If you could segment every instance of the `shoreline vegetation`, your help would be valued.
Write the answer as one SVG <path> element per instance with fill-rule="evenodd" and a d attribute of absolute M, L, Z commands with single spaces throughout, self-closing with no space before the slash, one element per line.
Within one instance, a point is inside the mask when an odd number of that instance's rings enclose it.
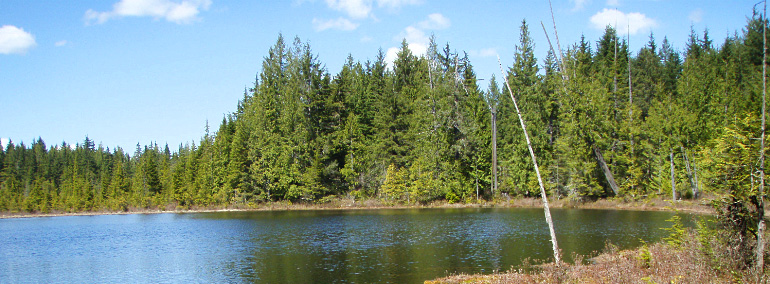
<path fill-rule="evenodd" d="M 271 211 L 310 210 L 367 210 L 390 209 L 420 209 L 443 208 L 542 208 L 543 204 L 541 198 L 519 198 L 488 200 L 466 203 L 451 203 L 444 201 L 438 201 L 425 204 L 410 204 L 396 203 L 379 199 L 369 199 L 357 200 L 344 198 L 331 198 L 323 203 L 294 203 L 287 201 L 270 202 L 246 207 L 215 207 L 181 208 L 171 205 L 160 208 L 128 208 L 122 211 L 101 210 L 74 212 L 0 212 L 0 219 L 46 217 L 140 214 L 185 213 L 230 212 Z M 647 211 L 673 211 L 700 214 L 715 214 L 714 208 L 709 205 L 710 198 L 703 198 L 699 200 L 680 200 L 675 202 L 654 197 L 640 200 L 625 200 L 620 198 L 602 199 L 594 201 L 579 201 L 567 199 L 557 199 L 549 200 L 550 208 L 585 209 L 632 210 Z"/>
<path fill-rule="evenodd" d="M 493 283 L 699 283 L 768 283 L 768 275 L 753 268 L 748 268 L 730 258 L 724 259 L 726 253 L 730 253 L 729 248 L 721 247 L 715 248 L 711 246 L 720 244 L 716 239 L 700 237 L 695 231 L 686 231 L 679 239 L 643 245 L 635 249 L 621 250 L 609 243 L 603 251 L 593 257 L 575 255 L 575 263 L 563 263 L 557 266 L 553 262 L 542 264 L 526 263 L 518 267 L 512 267 L 509 271 L 483 275 L 479 274 L 472 275 L 464 274 L 452 275 L 432 280 L 425 280 L 426 284 Z"/>

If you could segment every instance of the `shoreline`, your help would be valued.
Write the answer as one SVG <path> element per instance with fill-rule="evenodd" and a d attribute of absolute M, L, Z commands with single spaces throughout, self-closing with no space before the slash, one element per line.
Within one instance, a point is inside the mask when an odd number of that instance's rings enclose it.
<path fill-rule="evenodd" d="M 476 203 L 457 203 L 451 204 L 444 201 L 425 204 L 398 204 L 386 203 L 381 200 L 371 199 L 352 202 L 348 200 L 340 199 L 325 203 L 305 203 L 273 202 L 260 204 L 255 207 L 240 207 L 177 209 L 166 210 L 141 208 L 124 211 L 108 211 L 58 212 L 46 213 L 32 212 L 0 212 L 0 219 L 34 218 L 76 216 L 123 215 L 137 214 L 192 213 L 239 212 L 284 211 L 321 210 L 368 210 L 401 209 L 482 208 L 543 208 L 542 201 L 538 198 L 515 198 L 510 200 L 500 200 L 484 201 Z M 697 200 L 686 200 L 673 202 L 669 200 L 657 199 L 649 199 L 634 201 L 629 201 L 611 198 L 592 201 L 576 201 L 565 199 L 548 200 L 550 208 L 561 209 L 591 209 L 641 211 L 674 211 L 698 214 L 715 214 L 714 209 L 708 205 L 709 198 L 704 198 Z"/>

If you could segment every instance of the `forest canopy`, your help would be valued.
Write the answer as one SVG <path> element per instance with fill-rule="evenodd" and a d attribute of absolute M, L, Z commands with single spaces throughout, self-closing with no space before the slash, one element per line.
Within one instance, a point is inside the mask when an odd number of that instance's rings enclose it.
<path fill-rule="evenodd" d="M 138 145 L 132 153 L 98 146 L 88 137 L 80 144 L 47 145 L 40 137 L 29 145 L 9 143 L 0 153 L 0 211 L 27 212 L 115 210 L 134 208 L 170 208 L 249 206 L 269 201 L 318 202 L 332 196 L 378 198 L 398 203 L 459 202 L 498 196 L 537 196 L 539 190 L 521 128 L 506 87 L 493 76 L 487 89 L 481 90 L 468 55 L 432 39 L 425 55 L 415 55 L 404 40 L 391 67 L 380 49 L 374 59 L 361 62 L 349 56 L 339 73 L 331 75 L 308 44 L 296 38 L 289 44 L 281 34 L 264 59 L 253 86 L 245 90 L 234 111 L 224 117 L 215 132 L 207 129 L 200 141 L 170 149 L 168 145 Z M 527 21 L 522 21 L 512 65 L 505 75 L 520 105 L 550 197 L 592 199 L 614 196 L 636 197 L 657 195 L 696 199 L 702 192 L 724 193 L 739 188 L 754 188 L 759 146 L 762 87 L 762 32 L 767 22 L 755 13 L 741 31 L 727 37 L 721 45 L 713 44 L 707 32 L 692 31 L 682 53 L 664 37 L 659 43 L 651 33 L 647 44 L 634 52 L 611 26 L 595 43 L 583 38 L 560 54 L 551 52 L 543 59 L 536 59 Z M 498 161 L 492 161 L 494 147 Z"/>

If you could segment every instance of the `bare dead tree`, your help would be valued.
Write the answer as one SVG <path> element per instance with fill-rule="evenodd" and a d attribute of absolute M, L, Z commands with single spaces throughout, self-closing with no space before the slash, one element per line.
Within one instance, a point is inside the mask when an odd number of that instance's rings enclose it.
<path fill-rule="evenodd" d="M 551 0 L 549 0 L 549 6 L 553 24 L 554 31 L 557 43 L 558 50 L 559 52 L 558 54 L 561 62 L 563 62 L 563 56 L 562 49 L 560 43 L 556 26 L 555 19 L 553 12 Z"/>
<path fill-rule="evenodd" d="M 613 175 L 608 166 L 598 146 L 594 144 L 592 147 L 595 157 L 601 168 L 609 185 L 616 197 L 619 193 L 619 187 L 616 182 Z"/>
<path fill-rule="evenodd" d="M 526 128 L 525 123 L 513 93 L 502 66 L 499 56 L 498 57 L 498 61 L 502 75 L 508 89 L 520 122 L 525 138 L 533 164 L 539 184 L 543 203 L 546 222 L 548 223 L 551 239 L 555 261 L 558 266 L 561 260 L 553 222 L 551 217 L 550 210 L 546 193 L 537 162 Z"/>
<path fill-rule="evenodd" d="M 492 106 L 490 103 L 491 116 L 492 136 L 492 171 L 493 175 L 492 194 L 494 195 L 498 190 L 498 178 L 497 167 L 498 169 L 497 160 L 497 110 L 496 106 Z"/>
<path fill-rule="evenodd" d="M 764 180 L 765 176 L 764 167 L 765 140 L 766 122 L 766 65 L 767 42 L 766 29 L 767 24 L 766 7 L 766 1 L 763 1 L 763 13 L 762 17 L 763 33 L 762 84 L 763 88 L 762 105 L 762 116 L 759 160 L 760 164 L 759 171 L 760 171 L 759 198 L 759 206 L 757 236 L 756 263 L 756 267 L 762 274 L 764 271 L 764 246 L 765 246 L 763 237 L 765 229 L 764 210 Z"/>
<path fill-rule="evenodd" d="M 677 200 L 676 191 L 675 172 L 674 162 L 674 158 L 673 149 L 670 149 L 670 158 L 671 178 L 672 198 L 673 202 Z"/>
<path fill-rule="evenodd" d="M 629 105 L 628 104 L 629 112 L 629 125 L 630 155 L 633 160 L 634 153 L 634 146 L 633 123 L 633 107 L 632 84 L 631 66 L 630 43 L 630 24 L 627 23 L 627 41 L 629 51 L 627 56 L 628 60 L 628 71 Z M 631 187 L 633 191 L 634 186 L 632 182 Z"/>
<path fill-rule="evenodd" d="M 680 146 L 683 156 L 685 163 L 688 178 L 691 184 L 691 188 L 693 192 L 693 198 L 697 198 L 700 192 L 698 187 L 697 178 L 697 174 L 692 170 L 691 165 L 689 157 L 688 157 L 686 149 L 682 146 Z"/>
<path fill-rule="evenodd" d="M 591 145 L 593 152 L 598 163 L 602 169 L 607 182 L 616 196 L 619 192 L 619 188 L 615 180 L 613 175 L 604 159 L 600 149 L 595 145 Z M 558 48 L 559 48 L 558 53 L 559 57 L 556 59 L 562 76 L 562 83 L 565 94 L 567 91 L 567 84 L 568 78 L 564 63 L 563 54 L 560 45 L 558 35 L 556 28 L 555 18 L 553 12 L 551 1 L 549 0 L 549 3 L 552 20 Z M 546 30 L 543 23 L 541 21 L 541 25 L 548 41 L 550 50 L 555 53 L 547 31 Z M 615 88 L 617 89 L 617 84 L 615 84 Z M 616 100 L 616 109 L 617 107 L 617 98 Z"/>

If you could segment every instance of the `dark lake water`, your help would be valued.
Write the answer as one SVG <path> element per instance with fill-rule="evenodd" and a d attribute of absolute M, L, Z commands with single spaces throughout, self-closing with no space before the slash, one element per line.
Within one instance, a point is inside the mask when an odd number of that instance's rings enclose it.
<path fill-rule="evenodd" d="M 549 233 L 541 209 L 404 209 L 392 210 L 237 212 L 170 214 L 84 216 L 14 219 L 0 220 L 0 283 L 417 283 L 455 273 L 491 273 L 497 270 L 505 271 L 521 263 L 522 259 L 548 259 L 552 257 Z M 574 253 L 587 254 L 604 249 L 606 240 L 623 248 L 638 246 L 641 241 L 654 242 L 667 235 L 660 227 L 671 227 L 667 221 L 675 213 L 633 211 L 554 209 L 552 213 L 560 247 L 566 257 Z M 689 215 L 681 214 L 687 224 L 694 218 Z"/>

